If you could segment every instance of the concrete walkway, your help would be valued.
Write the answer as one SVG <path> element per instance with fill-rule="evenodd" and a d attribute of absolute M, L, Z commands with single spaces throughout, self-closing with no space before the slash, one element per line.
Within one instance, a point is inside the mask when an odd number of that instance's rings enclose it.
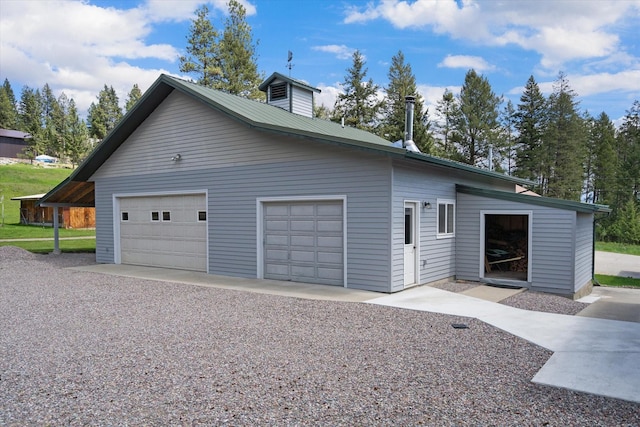
<path fill-rule="evenodd" d="M 426 286 L 372 299 L 368 303 L 475 318 L 554 352 L 555 353 L 531 381 L 537 383 L 632 401 L 640 404 L 640 324 L 636 323 L 522 310 L 464 295 Z"/>
<path fill-rule="evenodd" d="M 640 256 L 614 253 L 610 252 L 596 251 L 595 256 L 595 273 L 600 274 L 636 278 L 640 279 Z"/>
<path fill-rule="evenodd" d="M 309 299 L 360 302 L 476 318 L 514 335 L 553 351 L 553 355 L 531 381 L 537 383 L 632 401 L 640 403 L 640 323 L 546 313 L 522 310 L 493 302 L 520 290 L 507 290 L 484 286 L 465 291 L 468 295 L 446 291 L 427 286 L 423 286 L 388 295 L 373 292 L 301 283 L 228 277 L 178 270 L 123 265 L 99 264 L 72 268 L 77 270 L 148 279 Z M 640 312 L 640 291 L 631 289 L 633 300 L 623 295 L 618 297 L 634 303 L 632 308 Z M 593 297 L 597 300 L 607 296 L 603 294 Z"/>

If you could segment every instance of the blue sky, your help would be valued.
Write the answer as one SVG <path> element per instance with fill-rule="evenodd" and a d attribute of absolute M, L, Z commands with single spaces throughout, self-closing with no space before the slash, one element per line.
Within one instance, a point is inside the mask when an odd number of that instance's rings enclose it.
<path fill-rule="evenodd" d="M 259 70 L 267 76 L 276 71 L 286 74 L 287 51 L 292 50 L 294 67 L 291 75 L 321 89 L 320 102 L 332 107 L 356 48 L 366 57 L 369 76 L 380 86 L 386 86 L 390 59 L 401 49 L 412 67 L 422 94 L 433 115 L 435 103 L 447 87 L 457 93 L 470 67 L 487 77 L 494 91 L 517 104 L 523 87 L 530 75 L 534 76 L 544 93 L 549 94 L 559 71 L 565 72 L 573 89 L 578 93 L 581 107 L 595 116 L 604 111 L 614 120 L 620 119 L 635 100 L 640 100 L 640 0 L 526 0 L 500 1 L 466 0 L 361 1 L 357 0 L 244 0 L 257 46 Z M 17 97 L 23 85 L 40 88 L 47 82 L 58 96 L 63 91 L 75 100 L 83 114 L 105 84 L 114 86 L 122 102 L 135 82 L 144 90 L 162 73 L 185 77 L 179 70 L 178 55 L 184 52 L 190 21 L 201 1 L 134 0 L 38 1 L 0 0 L 0 79 L 9 78 Z M 208 1 L 214 23 L 221 29 L 225 16 L 225 0 Z"/>

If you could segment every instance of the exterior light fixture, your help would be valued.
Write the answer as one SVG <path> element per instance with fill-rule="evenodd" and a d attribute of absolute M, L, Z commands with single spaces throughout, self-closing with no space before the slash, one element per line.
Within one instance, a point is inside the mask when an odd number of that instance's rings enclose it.
<path fill-rule="evenodd" d="M 426 209 L 431 209 L 431 203 L 428 201 L 424 201 L 423 203 L 423 207 Z"/>
<path fill-rule="evenodd" d="M 174 155 L 171 159 L 173 162 L 176 162 L 182 159 L 181 154 L 178 153 Z"/>

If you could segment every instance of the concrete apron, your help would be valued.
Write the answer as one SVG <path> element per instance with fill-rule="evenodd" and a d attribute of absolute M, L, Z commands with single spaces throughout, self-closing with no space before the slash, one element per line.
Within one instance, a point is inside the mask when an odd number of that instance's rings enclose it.
<path fill-rule="evenodd" d="M 554 352 L 552 356 L 531 381 L 537 383 L 631 401 L 640 403 L 640 353 L 640 328 L 638 323 L 539 312 L 523 310 L 463 295 L 425 286 L 369 300 L 368 303 L 475 318 Z"/>
<path fill-rule="evenodd" d="M 490 302 L 503 299 L 519 290 L 496 291 L 497 288 L 482 286 L 465 291 L 472 296 L 442 290 L 427 286 L 412 288 L 399 293 L 381 296 L 375 292 L 291 282 L 238 278 L 171 269 L 106 264 L 70 268 L 70 269 L 169 282 L 173 282 L 309 299 L 360 302 L 467 317 L 472 317 L 555 352 L 531 381 L 537 383 L 626 400 L 640 403 L 640 343 L 640 328 L 637 323 L 528 311 Z"/>

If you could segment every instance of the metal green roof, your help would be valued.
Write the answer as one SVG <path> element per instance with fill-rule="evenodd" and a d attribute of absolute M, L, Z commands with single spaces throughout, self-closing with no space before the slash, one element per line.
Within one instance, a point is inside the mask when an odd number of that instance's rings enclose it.
<path fill-rule="evenodd" d="M 533 183 L 523 179 L 512 177 L 460 163 L 420 153 L 414 153 L 401 148 L 392 146 L 390 142 L 369 132 L 325 120 L 294 114 L 275 106 L 252 100 L 246 99 L 163 74 L 151 86 L 136 104 L 94 150 L 68 178 L 44 196 L 41 203 L 57 199 L 51 197 L 57 192 L 62 194 L 70 185 L 88 181 L 93 174 L 164 100 L 172 91 L 177 90 L 230 117 L 258 130 L 277 133 L 300 138 L 305 138 L 318 142 L 335 144 L 351 148 L 362 149 L 380 154 L 462 171 L 504 181 L 528 185 Z"/>
<path fill-rule="evenodd" d="M 567 200 L 538 196 L 507 192 L 503 191 L 486 189 L 460 185 L 456 185 L 456 191 L 461 193 L 509 201 L 561 209 L 587 213 L 608 213 L 612 211 L 608 206 L 602 205 L 585 203 Z"/>
<path fill-rule="evenodd" d="M 266 92 L 268 86 L 273 80 L 278 79 L 290 83 L 294 85 L 311 91 L 321 93 L 320 89 L 311 86 L 305 82 L 289 77 L 275 71 L 271 76 L 267 78 L 264 82 L 259 85 L 259 90 Z"/>

